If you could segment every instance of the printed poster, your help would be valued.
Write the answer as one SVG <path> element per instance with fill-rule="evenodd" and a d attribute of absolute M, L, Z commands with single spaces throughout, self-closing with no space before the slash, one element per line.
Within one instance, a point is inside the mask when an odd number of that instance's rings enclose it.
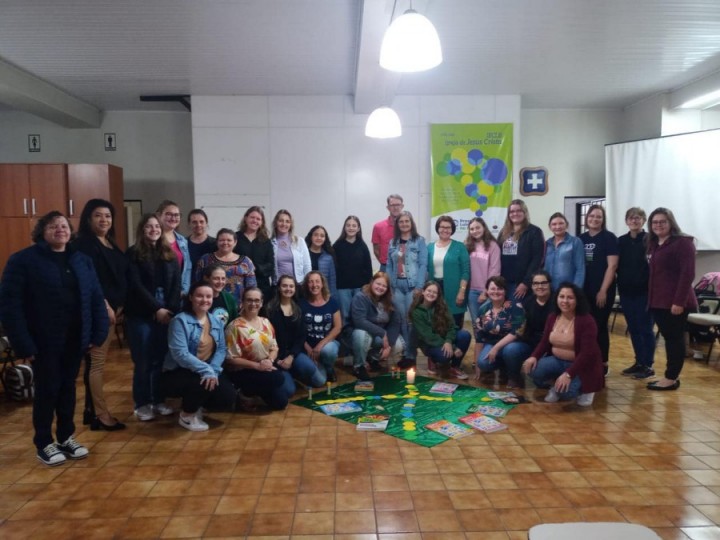
<path fill-rule="evenodd" d="M 437 218 L 442 215 L 449 215 L 455 219 L 457 229 L 452 238 L 462 241 L 466 238 L 469 220 L 477 216 L 484 219 L 492 233 L 497 236 L 505 221 L 508 205 L 512 199 L 513 125 L 509 123 L 497 124 L 431 124 L 431 163 L 432 169 L 431 192 L 431 235 L 436 238 L 434 226 Z"/>

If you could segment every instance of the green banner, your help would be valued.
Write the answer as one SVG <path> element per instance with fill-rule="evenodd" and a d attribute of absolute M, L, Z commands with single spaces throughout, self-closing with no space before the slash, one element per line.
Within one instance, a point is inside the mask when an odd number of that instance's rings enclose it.
<path fill-rule="evenodd" d="M 457 229 L 454 238 L 461 241 L 466 237 L 468 222 L 474 217 L 482 217 L 493 234 L 497 235 L 505 220 L 507 207 L 512 199 L 513 124 L 431 124 L 431 162 L 432 170 L 431 193 L 431 230 L 434 231 L 435 220 L 441 215 L 449 215 L 456 221 Z"/>

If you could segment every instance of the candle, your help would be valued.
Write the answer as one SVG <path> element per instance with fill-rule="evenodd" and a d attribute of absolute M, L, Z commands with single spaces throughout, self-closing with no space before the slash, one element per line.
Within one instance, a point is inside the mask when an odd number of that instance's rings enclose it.
<path fill-rule="evenodd" d="M 415 382 L 415 374 L 416 376 L 415 369 L 411 368 L 406 372 L 407 378 L 407 383 L 410 384 L 414 384 Z"/>
<path fill-rule="evenodd" d="M 331 391 L 332 383 L 328 381 L 326 384 L 327 384 L 327 395 L 331 395 Z"/>
<path fill-rule="evenodd" d="M 312 400 L 313 394 L 312 396 L 313 388 L 310 386 L 308 386 L 308 399 Z"/>

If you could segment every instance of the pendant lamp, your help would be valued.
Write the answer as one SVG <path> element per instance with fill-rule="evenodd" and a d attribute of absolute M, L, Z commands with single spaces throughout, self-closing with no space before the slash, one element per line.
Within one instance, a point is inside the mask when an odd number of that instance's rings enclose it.
<path fill-rule="evenodd" d="M 391 107 L 379 107 L 372 112 L 368 118 L 365 129 L 365 134 L 367 137 L 383 139 L 400 137 L 402 133 L 402 127 L 397 113 Z"/>
<path fill-rule="evenodd" d="M 390 71 L 407 73 L 425 71 L 437 66 L 442 62 L 442 50 L 438 34 L 432 23 L 424 16 L 410 8 L 402 15 L 393 21 L 384 34 L 380 54 L 380 66 Z"/>

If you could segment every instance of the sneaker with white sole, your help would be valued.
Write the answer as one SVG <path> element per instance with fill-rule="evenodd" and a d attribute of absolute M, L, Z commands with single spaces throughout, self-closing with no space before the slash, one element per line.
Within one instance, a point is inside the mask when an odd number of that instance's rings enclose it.
<path fill-rule="evenodd" d="M 576 401 L 577 405 L 585 407 L 592 405 L 594 398 L 594 392 L 589 393 L 584 393 L 579 395 Z"/>
<path fill-rule="evenodd" d="M 208 424 L 201 419 L 196 414 L 186 417 L 181 413 L 178 421 L 179 425 L 191 431 L 199 432 L 202 431 L 207 431 L 209 428 Z"/>
<path fill-rule="evenodd" d="M 653 377 L 655 376 L 655 371 L 650 367 L 645 366 L 641 366 L 641 369 L 636 372 L 636 373 L 632 375 L 632 378 L 636 380 L 641 380 Z"/>
<path fill-rule="evenodd" d="M 171 407 L 163 403 L 159 403 L 153 405 L 154 412 L 162 416 L 167 416 L 171 415 L 176 411 Z"/>
<path fill-rule="evenodd" d="M 450 370 L 452 377 L 457 379 L 464 380 L 468 379 L 468 375 L 458 368 L 452 367 Z"/>
<path fill-rule="evenodd" d="M 37 459 L 49 466 L 55 466 L 60 465 L 66 462 L 66 457 L 57 447 L 55 443 L 49 443 L 46 447 L 37 450 Z"/>
<path fill-rule="evenodd" d="M 90 451 L 85 447 L 77 442 L 71 435 L 64 443 L 57 443 L 56 448 L 67 458 L 77 460 L 86 458 Z"/>
<path fill-rule="evenodd" d="M 142 406 L 135 409 L 134 413 L 139 420 L 144 422 L 153 420 L 155 417 L 155 415 L 152 404 L 147 404 Z"/>
<path fill-rule="evenodd" d="M 554 388 L 555 387 L 551 387 L 548 392 L 544 398 L 544 401 L 548 403 L 555 403 L 559 401 L 559 396 Z"/>

